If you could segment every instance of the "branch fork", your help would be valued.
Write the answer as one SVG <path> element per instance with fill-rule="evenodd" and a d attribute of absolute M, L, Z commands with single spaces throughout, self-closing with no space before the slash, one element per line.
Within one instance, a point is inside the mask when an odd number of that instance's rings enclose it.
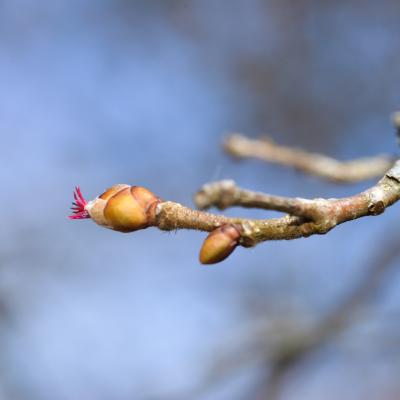
<path fill-rule="evenodd" d="M 122 184 L 111 187 L 94 200 L 87 203 L 78 187 L 75 196 L 72 219 L 90 218 L 101 226 L 121 232 L 131 232 L 153 226 L 166 231 L 181 229 L 193 229 L 209 233 L 202 246 L 199 258 L 203 264 L 211 264 L 219 262 L 228 257 L 237 246 L 252 247 L 264 241 L 277 240 L 291 240 L 316 234 L 325 234 L 338 225 L 361 217 L 379 215 L 388 207 L 400 199 L 400 160 L 395 162 L 387 157 L 378 157 L 339 164 L 326 157 L 293 149 L 279 147 L 271 142 L 264 142 L 264 148 L 238 135 L 229 138 L 225 145 L 227 151 L 238 156 L 251 156 L 259 158 L 268 151 L 273 161 L 288 165 L 292 165 L 309 173 L 337 181 L 352 181 L 370 178 L 380 172 L 384 175 L 378 183 L 367 190 L 356 195 L 339 199 L 327 199 L 321 198 L 311 199 L 283 197 L 249 190 L 239 187 L 231 179 L 206 184 L 195 194 L 194 200 L 199 210 L 194 210 L 172 201 L 164 201 L 147 189 L 141 187 Z M 211 213 L 204 211 L 212 207 L 224 210 L 234 206 L 278 211 L 287 214 L 279 218 L 259 219 L 235 218 Z M 339 170 L 344 173 L 347 168 L 348 172 L 346 180 L 343 175 L 338 175 Z"/>

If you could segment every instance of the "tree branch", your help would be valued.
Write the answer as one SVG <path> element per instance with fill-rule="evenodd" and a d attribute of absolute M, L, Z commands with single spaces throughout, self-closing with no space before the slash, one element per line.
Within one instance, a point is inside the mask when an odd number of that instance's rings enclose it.
<path fill-rule="evenodd" d="M 316 212 L 314 202 L 310 200 L 301 198 L 291 198 L 267 194 L 248 190 L 238 187 L 233 180 L 223 180 L 206 184 L 195 194 L 194 199 L 196 205 L 198 209 L 204 210 L 215 207 L 221 210 L 234 206 L 238 206 L 246 208 L 256 208 L 268 210 L 273 210 L 287 213 L 291 215 L 312 219 L 316 219 L 319 215 L 318 211 Z"/>
<path fill-rule="evenodd" d="M 318 155 L 281 147 L 269 142 L 254 141 L 235 135 L 228 140 L 228 147 L 235 150 L 237 154 L 259 156 L 269 154 L 271 159 L 289 165 L 293 165 L 321 176 L 339 179 L 355 180 L 374 176 L 378 171 L 383 172 L 391 165 L 390 169 L 376 185 L 365 191 L 356 195 L 339 199 L 315 199 L 291 198 L 250 191 L 237 187 L 232 180 L 207 184 L 195 195 L 195 200 L 200 210 L 215 206 L 222 209 L 232 206 L 267 209 L 287 213 L 285 217 L 269 219 L 257 219 L 233 218 L 192 209 L 171 201 L 164 201 L 146 188 L 124 184 L 114 185 L 92 201 L 86 201 L 77 186 L 74 196 L 71 219 L 91 219 L 101 226 L 125 233 L 147 228 L 152 226 L 164 230 L 191 229 L 210 232 L 200 252 L 200 261 L 205 264 L 217 263 L 228 257 L 237 245 L 252 247 L 264 241 L 277 240 L 290 240 L 328 232 L 339 224 L 365 216 L 382 214 L 386 208 L 400 199 L 400 160 L 394 163 L 387 158 L 378 157 L 343 163 Z"/>
<path fill-rule="evenodd" d="M 274 219 L 257 220 L 223 217 L 205 213 L 202 220 L 210 218 L 209 224 L 199 224 L 198 215 L 190 211 L 177 213 L 175 203 L 169 203 L 167 208 L 163 202 L 159 206 L 159 216 L 163 221 L 161 229 L 170 227 L 175 228 L 181 227 L 205 230 L 212 229 L 212 224 L 235 223 L 241 227 L 241 244 L 245 246 L 252 246 L 264 241 L 273 240 L 286 240 L 309 236 L 315 234 L 324 234 L 339 224 L 362 217 L 370 215 L 379 215 L 388 207 L 400 199 L 400 161 L 397 161 L 393 166 L 377 184 L 369 189 L 356 195 L 339 199 L 318 199 L 310 200 L 295 198 L 288 198 L 271 196 L 238 188 L 232 183 L 216 183 L 204 186 L 194 197 L 202 208 L 214 205 L 222 207 L 233 205 L 271 209 L 288 212 L 294 214 Z"/>
<path fill-rule="evenodd" d="M 382 155 L 362 158 L 350 161 L 340 161 L 326 156 L 276 144 L 271 138 L 253 139 L 248 138 L 239 134 L 234 134 L 227 137 L 224 143 L 224 148 L 227 153 L 239 159 L 246 158 L 253 158 L 294 168 L 305 173 L 319 177 L 331 181 L 341 183 L 352 183 L 379 177 L 383 175 L 392 165 L 394 161 L 390 156 Z"/>

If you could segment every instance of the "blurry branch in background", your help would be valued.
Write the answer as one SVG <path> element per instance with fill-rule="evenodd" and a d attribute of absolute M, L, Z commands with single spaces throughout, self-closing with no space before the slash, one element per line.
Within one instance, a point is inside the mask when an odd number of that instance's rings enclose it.
<path fill-rule="evenodd" d="M 397 140 L 398 138 L 398 144 L 400 144 L 400 111 L 396 111 L 398 112 L 393 113 L 392 117 L 392 121 L 394 126 L 396 130 Z"/>
<path fill-rule="evenodd" d="M 392 165 L 394 161 L 389 155 L 379 155 L 372 157 L 367 157 L 349 161 L 340 161 L 324 155 L 309 152 L 299 149 L 278 145 L 271 139 L 267 137 L 263 137 L 259 139 L 251 139 L 239 134 L 232 134 L 225 139 L 224 144 L 225 151 L 232 156 L 239 159 L 250 158 L 294 168 L 299 171 L 331 181 L 339 183 L 353 183 L 379 177 L 383 175 Z"/>
<path fill-rule="evenodd" d="M 285 379 L 290 371 L 302 362 L 308 356 L 319 350 L 336 336 L 350 327 L 357 319 L 357 312 L 377 296 L 384 279 L 398 266 L 395 262 L 400 255 L 400 248 L 397 236 L 381 243 L 377 254 L 373 256 L 363 275 L 358 282 L 347 295 L 338 300 L 338 304 L 314 327 L 300 334 L 283 337 L 281 345 L 275 347 L 266 381 L 262 383 L 262 389 L 259 393 L 259 399 L 273 400 L 278 399 Z"/>
<path fill-rule="evenodd" d="M 371 257 L 363 275 L 344 298 L 338 300 L 338 304 L 317 322 L 303 321 L 297 317 L 290 316 L 285 319 L 270 319 L 267 314 L 263 315 L 264 324 L 250 327 L 246 332 L 245 340 L 239 340 L 222 354 L 213 354 L 213 359 L 206 374 L 200 383 L 191 389 L 179 395 L 154 397 L 161 400 L 197 400 L 209 393 L 215 388 L 254 365 L 262 366 L 262 379 L 251 394 L 243 397 L 258 400 L 275 400 L 279 399 L 288 375 L 296 369 L 301 363 L 335 339 L 339 335 L 360 321 L 358 312 L 376 298 L 383 282 L 397 266 L 395 262 L 400 255 L 400 249 L 397 237 L 383 242 L 376 255 Z"/>

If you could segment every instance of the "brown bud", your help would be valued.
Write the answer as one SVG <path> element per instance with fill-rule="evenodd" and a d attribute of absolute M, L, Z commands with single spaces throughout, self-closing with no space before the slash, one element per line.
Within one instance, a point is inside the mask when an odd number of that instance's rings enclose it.
<path fill-rule="evenodd" d="M 120 232 L 131 232 L 137 230 L 146 228 L 153 225 L 155 216 L 155 207 L 161 200 L 151 192 L 143 187 L 119 184 L 112 187 L 107 190 L 96 199 L 89 203 L 86 208 L 89 213 L 91 218 L 98 224 Z"/>
<path fill-rule="evenodd" d="M 224 260 L 233 252 L 241 236 L 238 228 L 231 224 L 225 224 L 210 233 L 205 240 L 200 251 L 199 259 L 202 264 L 214 264 Z"/>

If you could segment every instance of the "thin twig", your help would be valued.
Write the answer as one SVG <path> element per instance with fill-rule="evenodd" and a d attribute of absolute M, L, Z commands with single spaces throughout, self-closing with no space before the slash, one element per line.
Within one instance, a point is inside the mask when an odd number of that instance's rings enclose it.
<path fill-rule="evenodd" d="M 294 168 L 305 173 L 319 177 L 331 181 L 341 183 L 353 183 L 379 177 L 383 175 L 393 164 L 393 158 L 387 155 L 379 155 L 372 157 L 367 157 L 349 161 L 340 161 L 330 157 L 323 155 L 289 147 L 279 145 L 269 138 L 255 139 L 251 139 L 239 134 L 232 134 L 225 139 L 224 144 L 224 148 L 227 153 L 237 158 L 253 158 Z"/>
<path fill-rule="evenodd" d="M 81 194 L 81 204 L 75 204 L 72 219 L 92 219 L 101 226 L 123 232 L 130 232 L 153 226 L 166 231 L 181 229 L 190 229 L 211 232 L 205 241 L 200 253 L 200 261 L 206 264 L 219 262 L 229 256 L 236 246 L 251 247 L 265 241 L 278 240 L 290 240 L 317 234 L 325 234 L 338 225 L 361 217 L 381 214 L 388 207 L 400 199 L 400 159 L 392 167 L 376 185 L 365 191 L 353 196 L 337 199 L 326 199 L 320 198 L 312 199 L 292 198 L 268 195 L 239 188 L 231 182 L 224 181 L 204 186 L 196 196 L 199 206 L 205 208 L 214 205 L 223 208 L 234 205 L 271 209 L 285 212 L 289 214 L 281 218 L 263 219 L 234 218 L 192 209 L 171 201 L 164 201 L 143 187 L 124 185 L 115 185 L 94 200 L 87 202 Z"/>
<path fill-rule="evenodd" d="M 156 224 L 159 228 L 168 230 L 182 228 L 196 229 L 210 231 L 226 223 L 236 224 L 241 230 L 241 245 L 246 247 L 253 246 L 261 242 L 271 240 L 288 240 L 318 234 L 325 234 L 339 224 L 365 216 L 382 214 L 387 207 L 400 200 L 400 161 L 397 161 L 379 182 L 369 189 L 356 195 L 339 199 L 316 199 L 312 200 L 277 197 L 249 191 L 238 188 L 234 185 L 214 184 L 203 187 L 196 197 L 202 207 L 213 204 L 227 206 L 229 202 L 227 198 L 234 199 L 232 204 L 246 206 L 254 206 L 271 209 L 277 209 L 295 214 L 273 219 L 252 219 L 230 218 L 189 209 L 176 203 L 168 202 L 159 204 L 157 210 L 157 220 Z M 232 192 L 229 196 L 225 196 L 227 187 Z M 222 196 L 221 202 L 218 196 Z"/>
<path fill-rule="evenodd" d="M 300 198 L 292 198 L 272 195 L 260 192 L 256 192 L 238 187 L 233 180 L 223 180 L 206 184 L 195 194 L 194 199 L 196 205 L 198 209 L 205 210 L 214 207 L 223 210 L 230 207 L 237 206 L 245 208 L 256 208 L 268 210 L 273 210 L 287 213 L 291 215 L 312 219 L 316 218 L 315 205 L 312 200 Z"/>

